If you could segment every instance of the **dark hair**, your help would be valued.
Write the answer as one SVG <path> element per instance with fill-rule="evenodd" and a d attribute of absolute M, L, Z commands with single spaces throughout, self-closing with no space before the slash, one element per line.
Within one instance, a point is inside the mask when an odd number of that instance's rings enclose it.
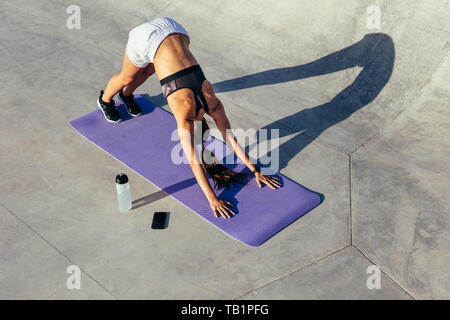
<path fill-rule="evenodd" d="M 208 174 L 212 179 L 214 183 L 214 187 L 219 190 L 225 188 L 227 189 L 236 184 L 244 184 L 244 179 L 247 175 L 244 173 L 239 173 L 232 170 L 228 168 L 224 165 L 218 162 L 213 152 L 205 148 L 203 142 L 203 138 L 205 138 L 205 133 L 210 129 L 205 119 L 203 117 L 202 122 L 202 162 Z M 204 160 L 205 153 L 209 153 L 209 155 L 213 161 L 208 161 L 208 162 Z"/>

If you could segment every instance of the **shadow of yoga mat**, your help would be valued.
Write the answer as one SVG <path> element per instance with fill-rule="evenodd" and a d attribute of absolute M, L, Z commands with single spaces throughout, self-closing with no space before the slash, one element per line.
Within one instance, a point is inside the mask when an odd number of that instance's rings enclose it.
<path fill-rule="evenodd" d="M 110 123 L 105 120 L 100 109 L 96 110 L 69 122 L 71 126 L 83 136 L 143 177 L 166 192 L 206 220 L 230 236 L 250 246 L 258 246 L 321 203 L 320 196 L 281 175 L 277 175 L 282 181 L 282 187 L 277 190 L 273 190 L 268 187 L 258 188 L 256 182 L 248 178 L 244 186 L 236 186 L 231 189 L 217 193 L 221 199 L 227 200 L 233 203 L 236 215 L 230 219 L 215 218 L 204 195 L 196 182 L 189 164 L 175 165 L 171 159 L 172 150 L 178 150 L 182 147 L 174 149 L 180 142 L 171 140 L 172 134 L 176 127 L 176 122 L 172 114 L 150 103 L 140 95 L 135 95 L 136 102 L 143 108 L 143 115 L 132 119 L 126 112 L 123 105 L 120 105 L 119 110 L 125 120 L 117 124 Z M 222 142 L 213 138 L 208 144 L 208 148 L 217 147 L 226 148 Z M 241 172 L 250 172 L 243 164 L 236 164 L 231 166 L 235 170 Z"/>

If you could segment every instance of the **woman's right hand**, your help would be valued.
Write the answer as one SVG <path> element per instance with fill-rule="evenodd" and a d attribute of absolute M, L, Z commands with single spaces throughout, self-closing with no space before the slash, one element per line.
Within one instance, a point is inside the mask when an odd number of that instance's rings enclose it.
<path fill-rule="evenodd" d="M 216 218 L 218 218 L 218 212 L 224 219 L 228 219 L 232 217 L 230 216 L 236 214 L 229 208 L 233 206 L 232 205 L 229 201 L 223 200 L 219 200 L 217 197 L 211 201 L 210 202 L 210 206 L 213 211 Z"/>

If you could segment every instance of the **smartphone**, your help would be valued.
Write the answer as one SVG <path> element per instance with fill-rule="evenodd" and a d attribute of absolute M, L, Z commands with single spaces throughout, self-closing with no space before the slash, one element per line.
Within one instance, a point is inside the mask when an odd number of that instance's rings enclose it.
<path fill-rule="evenodd" d="M 169 212 L 155 212 L 154 214 L 151 228 L 154 229 L 164 229 L 168 227 L 169 220 L 170 214 Z"/>

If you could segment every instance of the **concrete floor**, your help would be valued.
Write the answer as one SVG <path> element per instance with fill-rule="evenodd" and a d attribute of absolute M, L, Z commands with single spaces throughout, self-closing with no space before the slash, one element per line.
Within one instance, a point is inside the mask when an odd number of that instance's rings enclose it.
<path fill-rule="evenodd" d="M 0 5 L 0 67 L 3 81 L 0 93 L 0 299 L 225 299 L 450 299 L 450 201 L 448 195 L 450 188 L 450 1 L 327 0 L 319 2 L 306 0 L 228 1 L 111 1 L 1 0 Z M 191 48 L 223 102 L 234 128 L 277 128 L 282 131 L 281 173 L 326 196 L 321 205 L 258 248 L 250 248 L 230 238 L 81 137 L 66 122 L 95 109 L 95 99 L 111 75 L 119 70 L 129 29 L 156 16 L 169 16 L 181 22 L 191 34 Z M 128 213 L 118 213 L 113 178 L 120 170 L 129 174 L 134 199 L 146 197 L 149 203 Z M 167 109 L 157 79 L 153 78 L 136 91 L 150 95 L 150 101 Z M 159 232 L 149 229 L 154 211 L 171 211 L 170 228 Z M 67 266 L 76 264 L 82 270 L 80 291 L 66 289 Z M 374 263 L 381 268 L 381 290 L 368 290 L 366 268 Z M 67 6 L 77 4 L 81 9 L 81 29 L 66 28 Z M 368 7 L 375 4 L 380 8 L 380 29 L 370 29 Z"/>

